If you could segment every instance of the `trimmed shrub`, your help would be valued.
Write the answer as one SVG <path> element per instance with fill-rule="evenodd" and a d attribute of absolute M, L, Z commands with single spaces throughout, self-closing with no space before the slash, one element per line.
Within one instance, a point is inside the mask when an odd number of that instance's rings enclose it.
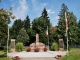
<path fill-rule="evenodd" d="M 23 43 L 22 42 L 18 42 L 16 45 L 16 49 L 18 52 L 22 51 L 23 47 Z"/>
<path fill-rule="evenodd" d="M 39 52 L 40 49 L 37 47 L 33 50 L 36 52 Z"/>
<path fill-rule="evenodd" d="M 46 52 L 48 49 L 45 47 L 42 49 Z"/>
<path fill-rule="evenodd" d="M 26 51 L 29 52 L 31 51 L 31 48 L 29 46 Z"/>
<path fill-rule="evenodd" d="M 53 42 L 52 45 L 52 50 L 57 51 L 58 49 L 58 43 L 57 42 Z"/>

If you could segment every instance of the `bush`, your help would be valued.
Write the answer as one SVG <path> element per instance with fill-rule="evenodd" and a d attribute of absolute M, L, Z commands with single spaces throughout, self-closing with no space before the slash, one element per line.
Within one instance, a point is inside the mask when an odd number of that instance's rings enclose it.
<path fill-rule="evenodd" d="M 39 52 L 40 49 L 37 47 L 33 50 L 36 52 Z"/>
<path fill-rule="evenodd" d="M 53 42 L 52 45 L 52 50 L 57 51 L 58 49 L 58 43 L 57 42 Z"/>
<path fill-rule="evenodd" d="M 7 46 L 4 46 L 4 52 L 6 52 L 7 50 Z M 8 46 L 8 51 L 9 53 L 10 51 L 10 46 Z"/>
<path fill-rule="evenodd" d="M 21 50 L 22 52 L 23 47 L 23 43 L 22 42 L 18 42 L 16 45 L 16 50 L 20 52 Z"/>
<path fill-rule="evenodd" d="M 45 46 L 43 50 L 46 52 L 48 50 Z"/>
<path fill-rule="evenodd" d="M 29 46 L 27 49 L 27 52 L 30 52 L 31 50 L 31 48 Z"/>

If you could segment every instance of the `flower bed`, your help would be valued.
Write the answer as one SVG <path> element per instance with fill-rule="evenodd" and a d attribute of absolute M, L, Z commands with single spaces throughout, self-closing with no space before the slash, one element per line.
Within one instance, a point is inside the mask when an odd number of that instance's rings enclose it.
<path fill-rule="evenodd" d="M 45 53 L 48 49 L 46 47 L 43 48 L 43 49 Z"/>
<path fill-rule="evenodd" d="M 13 59 L 11 60 L 19 60 L 20 59 L 19 56 L 15 56 L 11 58 Z"/>
<path fill-rule="evenodd" d="M 33 50 L 36 52 L 39 52 L 40 49 L 37 47 Z"/>
<path fill-rule="evenodd" d="M 29 52 L 31 51 L 31 48 L 29 46 L 26 51 Z"/>

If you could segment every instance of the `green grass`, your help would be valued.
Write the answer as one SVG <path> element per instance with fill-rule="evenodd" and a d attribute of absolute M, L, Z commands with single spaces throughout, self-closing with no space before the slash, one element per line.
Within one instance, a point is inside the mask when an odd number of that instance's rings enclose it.
<path fill-rule="evenodd" d="M 80 48 L 73 48 L 69 51 L 68 55 L 67 55 L 60 60 L 80 60 Z"/>
<path fill-rule="evenodd" d="M 4 57 L 5 58 L 0 58 L 0 60 L 12 60 L 10 58 Z"/>
<path fill-rule="evenodd" d="M 0 60 L 12 60 L 9 58 L 7 58 L 6 52 L 2 51 L 0 51 Z"/>

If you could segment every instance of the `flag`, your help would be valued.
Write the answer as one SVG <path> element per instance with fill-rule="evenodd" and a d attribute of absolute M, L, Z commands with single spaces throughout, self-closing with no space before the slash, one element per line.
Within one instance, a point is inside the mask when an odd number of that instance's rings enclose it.
<path fill-rule="evenodd" d="M 66 12 L 65 11 L 65 15 L 66 25 L 66 30 L 68 30 L 68 24 Z"/>
<path fill-rule="evenodd" d="M 48 27 L 47 25 L 46 35 L 48 38 Z"/>

